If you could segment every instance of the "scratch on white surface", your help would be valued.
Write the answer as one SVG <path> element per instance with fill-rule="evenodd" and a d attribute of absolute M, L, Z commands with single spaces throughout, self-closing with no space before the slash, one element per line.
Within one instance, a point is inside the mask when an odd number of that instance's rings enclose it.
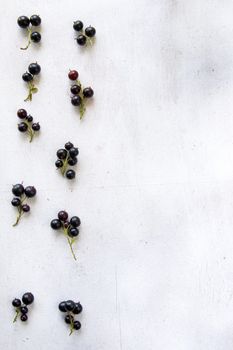
<path fill-rule="evenodd" d="M 121 322 L 120 305 L 118 299 L 118 276 L 117 265 L 115 268 L 115 288 L 116 304 L 116 312 L 118 321 L 119 333 L 119 342 L 120 348 L 121 350 L 123 349 L 122 342 L 122 337 Z"/>

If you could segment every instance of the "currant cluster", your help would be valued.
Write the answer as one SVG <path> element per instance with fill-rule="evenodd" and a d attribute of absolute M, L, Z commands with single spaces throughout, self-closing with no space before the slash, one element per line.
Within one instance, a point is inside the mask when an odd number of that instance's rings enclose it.
<path fill-rule="evenodd" d="M 72 253 L 74 259 L 76 260 L 76 257 L 73 250 L 73 245 L 77 236 L 79 235 L 79 226 L 81 225 L 81 221 L 79 217 L 75 216 L 74 216 L 69 219 L 68 218 L 68 214 L 67 212 L 62 210 L 58 212 L 58 219 L 53 219 L 50 224 L 51 228 L 55 230 L 62 229 L 64 234 L 66 237 Z"/>
<path fill-rule="evenodd" d="M 58 307 L 61 312 L 66 313 L 64 320 L 65 322 L 66 323 L 70 325 L 70 335 L 72 334 L 74 330 L 79 330 L 81 327 L 81 323 L 78 321 L 74 319 L 75 315 L 79 314 L 82 312 L 83 308 L 80 302 L 75 302 L 71 300 L 67 300 L 69 301 L 63 301 L 59 303 Z"/>
<path fill-rule="evenodd" d="M 33 117 L 30 115 L 28 115 L 26 110 L 24 109 L 19 109 L 17 112 L 17 117 L 25 121 L 19 123 L 18 126 L 18 130 L 21 132 L 28 132 L 29 136 L 29 141 L 30 143 L 33 139 L 35 132 L 39 131 L 40 129 L 40 124 L 38 123 L 32 123 L 33 121 Z"/>
<path fill-rule="evenodd" d="M 91 38 L 92 38 L 95 36 L 96 32 L 95 28 L 91 26 L 88 26 L 83 32 L 83 22 L 79 20 L 78 20 L 73 23 L 73 29 L 78 32 L 80 32 L 80 33 L 76 39 L 78 45 L 83 46 L 87 44 L 88 43 L 92 44 L 92 42 Z"/>
<path fill-rule="evenodd" d="M 24 101 L 30 101 L 32 100 L 32 96 L 33 94 L 38 92 L 38 88 L 34 85 L 33 81 L 34 77 L 40 73 L 41 69 L 40 65 L 37 63 L 31 63 L 28 67 L 28 72 L 26 72 L 22 75 L 22 79 L 27 83 L 28 83 L 28 95 Z"/>
<path fill-rule="evenodd" d="M 12 187 L 12 193 L 13 193 L 15 197 L 12 199 L 11 204 L 18 209 L 18 215 L 16 221 L 13 225 L 14 226 L 16 226 L 20 220 L 23 214 L 28 212 L 30 211 L 30 207 L 28 204 L 24 203 L 27 198 L 31 198 L 35 196 L 37 191 L 36 192 L 36 188 L 33 186 L 28 186 L 24 188 L 25 187 L 21 184 L 17 184 Z"/>
<path fill-rule="evenodd" d="M 56 167 L 59 168 L 63 176 L 65 175 L 67 179 L 71 179 L 70 180 L 75 178 L 76 174 L 74 170 L 70 169 L 67 170 L 68 166 L 72 166 L 76 165 L 78 161 L 77 157 L 79 153 L 79 152 L 78 148 L 74 146 L 71 142 L 67 142 L 64 146 L 66 148 L 62 149 L 59 149 L 56 154 L 57 154 L 57 158 L 58 158 L 55 163 Z"/>
<path fill-rule="evenodd" d="M 22 297 L 22 300 L 17 298 L 16 298 L 12 301 L 12 305 L 14 306 L 16 310 L 16 314 L 14 318 L 13 322 L 16 322 L 19 315 L 20 314 L 21 314 L 20 318 L 22 322 L 24 322 L 28 320 L 28 315 L 27 317 L 28 311 L 29 311 L 27 306 L 33 303 L 34 299 L 34 297 L 32 293 L 28 292 L 26 293 L 24 293 Z"/>
<path fill-rule="evenodd" d="M 41 34 L 37 31 L 32 31 L 31 27 L 34 26 L 38 27 L 41 23 L 41 19 L 40 16 L 36 15 L 32 15 L 29 19 L 27 16 L 19 16 L 17 22 L 20 27 L 28 30 L 28 42 L 26 46 L 26 47 L 20 49 L 25 50 L 30 46 L 31 42 L 38 43 L 41 41 Z"/>
<path fill-rule="evenodd" d="M 78 79 L 79 75 L 77 71 L 75 70 L 70 70 L 68 74 L 68 76 L 71 81 L 75 81 L 75 83 L 71 86 L 70 90 L 73 95 L 71 98 L 71 103 L 75 106 L 79 106 L 80 118 L 81 119 L 82 119 L 86 109 L 85 104 L 85 100 L 89 98 L 93 97 L 94 93 L 93 89 L 90 87 L 82 88 L 81 82 Z"/>

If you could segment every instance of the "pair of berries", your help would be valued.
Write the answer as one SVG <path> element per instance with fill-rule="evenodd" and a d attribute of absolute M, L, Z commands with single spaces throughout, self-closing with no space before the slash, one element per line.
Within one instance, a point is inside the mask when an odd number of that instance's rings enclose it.
<path fill-rule="evenodd" d="M 35 190 L 37 189 L 33 186 L 28 186 L 24 188 L 25 187 L 21 184 L 17 184 L 12 187 L 12 193 L 13 193 L 15 197 L 13 198 L 11 202 L 12 206 L 17 207 L 18 213 L 18 215 L 16 221 L 13 225 L 14 226 L 16 226 L 20 220 L 23 214 L 28 212 L 30 211 L 30 207 L 28 204 L 24 203 L 27 198 L 31 198 L 35 196 L 37 191 Z"/>
<path fill-rule="evenodd" d="M 83 46 L 87 44 L 88 43 L 92 44 L 92 42 L 91 38 L 92 38 L 95 36 L 96 32 L 95 28 L 91 26 L 86 27 L 84 31 L 83 30 L 83 22 L 79 20 L 78 20 L 73 23 L 73 28 L 75 31 L 80 32 L 80 33 L 76 39 L 78 45 Z"/>
<path fill-rule="evenodd" d="M 29 136 L 29 141 L 30 143 L 33 139 L 35 132 L 39 131 L 40 129 L 40 124 L 38 123 L 32 123 L 33 121 L 33 117 L 30 115 L 28 115 L 26 110 L 24 109 L 19 109 L 17 112 L 17 117 L 25 121 L 19 123 L 18 126 L 18 130 L 21 132 L 28 132 Z"/>
<path fill-rule="evenodd" d="M 21 314 L 20 318 L 22 322 L 24 322 L 28 320 L 28 315 L 27 317 L 28 311 L 29 311 L 27 306 L 33 303 L 34 299 L 34 297 L 32 293 L 28 292 L 26 293 L 24 293 L 22 297 L 22 300 L 17 298 L 16 298 L 12 301 L 12 305 L 14 306 L 16 310 L 16 314 L 14 318 L 13 322 L 16 322 L 19 315 L 20 314 Z"/>
<path fill-rule="evenodd" d="M 28 42 L 26 46 L 26 47 L 20 49 L 25 50 L 30 46 L 31 42 L 38 43 L 41 41 L 41 34 L 37 31 L 32 31 L 31 26 L 38 26 L 41 24 L 41 20 L 40 16 L 36 15 L 32 15 L 29 19 L 27 16 L 20 16 L 17 20 L 17 22 L 20 27 L 28 30 Z"/>
<path fill-rule="evenodd" d="M 68 78 L 72 81 L 76 81 L 74 82 L 76 83 L 71 86 L 70 90 L 73 95 L 71 98 L 71 102 L 74 106 L 78 106 L 79 108 L 80 115 L 80 119 L 82 119 L 86 109 L 85 104 L 86 99 L 93 97 L 94 93 L 93 89 L 90 87 L 82 88 L 81 82 L 78 80 L 79 74 L 76 70 L 70 70 L 68 74 Z"/>
<path fill-rule="evenodd" d="M 33 94 L 38 92 L 38 88 L 34 85 L 33 81 L 34 77 L 40 73 L 41 69 L 40 65 L 36 62 L 37 63 L 31 63 L 28 67 L 28 72 L 25 72 L 22 76 L 23 82 L 24 80 L 27 84 L 28 82 L 28 95 L 24 101 L 30 101 L 32 100 L 32 96 Z"/>
<path fill-rule="evenodd" d="M 65 323 L 69 324 L 70 326 L 70 335 L 72 334 L 74 330 L 79 330 L 81 327 L 81 323 L 78 321 L 74 319 L 74 316 L 81 313 L 83 309 L 82 304 L 81 306 L 80 302 L 74 302 L 73 300 L 69 300 L 67 301 L 63 301 L 59 303 L 58 307 L 61 312 L 66 313 L 66 315 L 64 319 Z"/>
<path fill-rule="evenodd" d="M 73 245 L 77 236 L 79 235 L 79 226 L 81 225 L 81 221 L 79 217 L 78 216 L 74 216 L 69 219 L 68 218 L 68 213 L 63 210 L 58 212 L 58 219 L 53 219 L 50 224 L 50 225 L 52 229 L 57 230 L 62 229 L 65 236 L 66 236 L 68 244 L 69 244 L 73 257 L 76 261 L 76 257 L 75 254 L 73 250 Z"/>
<path fill-rule="evenodd" d="M 69 142 L 68 142 L 64 145 L 65 149 L 59 149 L 56 154 L 58 159 L 56 160 L 55 165 L 61 172 L 63 176 L 65 175 L 67 179 L 71 179 L 70 180 L 75 178 L 76 174 L 74 170 L 70 169 L 67 170 L 68 166 L 72 166 L 76 165 L 78 161 L 77 157 L 79 153 L 78 147 L 74 147 L 73 143 Z"/>

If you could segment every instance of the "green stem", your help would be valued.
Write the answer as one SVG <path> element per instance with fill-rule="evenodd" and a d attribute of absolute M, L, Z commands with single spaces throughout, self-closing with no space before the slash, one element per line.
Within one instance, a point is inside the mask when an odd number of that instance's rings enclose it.
<path fill-rule="evenodd" d="M 69 237 L 68 232 L 68 228 L 70 227 L 66 228 L 63 227 L 63 231 L 67 239 L 67 241 L 69 245 L 72 255 L 75 261 L 77 260 L 76 256 L 74 252 L 73 247 L 74 240 Z"/>
<path fill-rule="evenodd" d="M 17 206 L 18 210 L 18 214 L 16 220 L 16 221 L 13 225 L 14 228 L 19 222 L 21 218 L 24 213 L 22 210 L 21 204 L 18 208 Z"/>
<path fill-rule="evenodd" d="M 26 121 L 28 120 L 24 120 L 24 121 L 27 125 L 28 127 L 28 131 L 27 129 L 30 139 L 29 137 L 29 142 L 32 142 L 33 138 L 35 133 L 31 127 L 31 125 Z"/>
<path fill-rule="evenodd" d="M 63 163 L 63 166 L 61 168 L 61 172 L 63 176 L 64 176 L 67 169 L 68 162 L 69 158 L 69 152 L 67 152 L 67 155 Z"/>
<path fill-rule="evenodd" d="M 20 312 L 19 308 L 17 308 L 16 311 L 15 318 L 14 316 L 13 323 L 15 323 L 16 322 Z"/>
<path fill-rule="evenodd" d="M 70 327 L 70 331 L 69 336 L 71 336 L 74 330 L 74 321 L 72 317 L 70 317 L 70 322 L 71 320 Z"/>
<path fill-rule="evenodd" d="M 82 120 L 85 112 L 86 110 L 85 104 L 84 101 L 83 91 L 82 86 L 80 81 L 78 79 L 77 83 L 80 87 L 80 91 L 79 95 L 81 99 L 81 103 L 79 107 L 80 116 L 80 120 Z"/>
<path fill-rule="evenodd" d="M 31 29 L 28 28 L 28 41 L 27 46 L 23 48 L 22 47 L 19 49 L 23 50 L 27 50 L 31 43 Z"/>
<path fill-rule="evenodd" d="M 24 101 L 26 102 L 27 101 L 32 101 L 32 96 L 35 92 L 36 94 L 38 90 L 35 85 L 31 82 L 29 82 L 28 85 L 28 95 Z"/>

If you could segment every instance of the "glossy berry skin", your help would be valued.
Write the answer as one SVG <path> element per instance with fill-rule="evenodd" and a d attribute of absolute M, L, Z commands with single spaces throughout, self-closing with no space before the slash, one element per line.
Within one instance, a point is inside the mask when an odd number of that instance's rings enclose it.
<path fill-rule="evenodd" d="M 78 148 L 74 147 L 73 147 L 69 150 L 69 154 L 71 158 L 73 158 L 77 156 L 78 156 L 79 153 Z"/>
<path fill-rule="evenodd" d="M 65 316 L 65 321 L 67 324 L 71 324 L 74 320 L 74 317 L 73 316 L 68 314 L 68 315 Z"/>
<path fill-rule="evenodd" d="M 29 305 L 33 303 L 34 299 L 34 297 L 32 293 L 28 292 L 26 293 L 22 296 L 22 300 L 25 305 Z"/>
<path fill-rule="evenodd" d="M 83 91 L 83 95 L 85 98 L 89 98 L 93 97 L 94 93 L 93 89 L 90 87 L 86 87 L 88 88 L 84 88 Z"/>
<path fill-rule="evenodd" d="M 16 298 L 12 301 L 12 304 L 13 306 L 18 308 L 19 307 L 21 306 L 21 300 Z"/>
<path fill-rule="evenodd" d="M 79 35 L 78 36 L 76 40 L 78 44 L 78 45 L 83 46 L 86 44 L 87 39 L 85 35 L 81 34 Z"/>
<path fill-rule="evenodd" d="M 73 326 L 75 330 L 79 330 L 81 328 L 81 324 L 77 319 L 75 322 L 74 320 Z"/>
<path fill-rule="evenodd" d="M 17 197 L 19 197 L 24 194 L 24 188 L 22 184 L 17 184 L 15 185 L 14 185 L 12 189 L 12 193 Z"/>
<path fill-rule="evenodd" d="M 33 80 L 33 78 L 32 74 L 31 74 L 27 72 L 22 75 L 22 79 L 26 82 L 29 82 Z"/>
<path fill-rule="evenodd" d="M 68 163 L 71 167 L 72 166 L 76 165 L 78 160 L 77 159 L 75 156 L 74 158 L 70 158 L 68 161 Z"/>
<path fill-rule="evenodd" d="M 66 173 L 66 178 L 71 180 L 74 179 L 76 174 L 75 175 L 75 171 L 70 169 L 70 171 L 69 169 Z"/>
<path fill-rule="evenodd" d="M 23 212 L 29 212 L 30 210 L 30 206 L 27 204 L 23 204 L 22 207 Z"/>
<path fill-rule="evenodd" d="M 73 311 L 72 310 L 73 314 L 80 314 L 81 313 L 83 309 L 82 305 L 78 302 L 79 303 L 75 303 L 75 307 Z"/>
<path fill-rule="evenodd" d="M 27 116 L 27 111 L 24 109 L 19 109 L 17 112 L 17 116 L 21 119 L 25 119 Z"/>
<path fill-rule="evenodd" d="M 70 300 L 69 300 L 67 301 L 66 302 L 66 307 L 67 311 L 71 311 L 75 308 L 75 304 L 74 301 Z"/>
<path fill-rule="evenodd" d="M 23 314 L 27 314 L 28 312 L 28 308 L 26 306 L 22 306 L 20 309 L 21 313 Z"/>
<path fill-rule="evenodd" d="M 32 122 L 33 121 L 33 117 L 30 115 L 28 115 L 26 119 L 27 119 L 28 122 Z"/>
<path fill-rule="evenodd" d="M 32 32 L 30 36 L 32 42 L 33 41 L 35 43 L 37 43 L 41 41 L 41 34 L 40 33 L 35 31 L 36 32 Z"/>
<path fill-rule="evenodd" d="M 22 123 L 18 124 L 18 130 L 21 132 L 26 132 L 28 128 L 28 125 L 24 122 L 20 122 Z"/>
<path fill-rule="evenodd" d="M 38 75 L 40 73 L 41 69 L 40 65 L 37 63 L 31 63 L 28 67 L 29 72 L 33 75 Z"/>
<path fill-rule="evenodd" d="M 66 302 L 64 301 L 62 302 L 60 302 L 58 306 L 59 310 L 62 312 L 66 312 L 67 311 L 66 306 Z"/>
<path fill-rule="evenodd" d="M 59 149 L 57 152 L 57 157 L 60 159 L 65 159 L 67 155 L 67 150 L 63 149 Z"/>
<path fill-rule="evenodd" d="M 39 131 L 40 129 L 40 124 L 38 123 L 33 123 L 32 125 L 32 129 L 35 131 Z"/>
<path fill-rule="evenodd" d="M 68 229 L 68 235 L 71 237 L 77 237 L 79 233 L 79 230 L 77 228 L 71 227 Z"/>
<path fill-rule="evenodd" d="M 76 31 L 81 31 L 83 28 L 83 22 L 79 20 L 77 22 L 76 20 L 73 24 L 73 29 Z"/>
<path fill-rule="evenodd" d="M 22 28 L 27 28 L 29 26 L 30 22 L 29 18 L 26 16 L 22 16 L 18 17 L 17 21 L 18 25 Z"/>
<path fill-rule="evenodd" d="M 55 163 L 55 165 L 57 168 L 61 168 L 63 165 L 63 164 L 62 160 L 58 159 Z"/>
<path fill-rule="evenodd" d="M 26 314 L 22 314 L 20 318 L 22 322 L 24 322 L 28 320 L 28 316 Z"/>
<path fill-rule="evenodd" d="M 30 18 L 30 21 L 31 25 L 35 26 L 39 26 L 41 24 L 41 20 L 40 16 L 36 15 L 32 15 Z"/>
<path fill-rule="evenodd" d="M 57 219 L 53 219 L 50 224 L 51 228 L 55 229 L 56 230 L 61 228 L 62 226 L 62 225 L 61 221 Z"/>
<path fill-rule="evenodd" d="M 68 141 L 65 145 L 65 149 L 68 150 L 69 150 L 73 147 L 73 143 L 69 142 Z"/>
<path fill-rule="evenodd" d="M 73 216 L 72 218 L 71 216 L 70 223 L 73 227 L 79 227 L 81 225 L 81 221 L 79 217 L 75 216 Z"/>
<path fill-rule="evenodd" d="M 24 189 L 26 190 L 24 191 L 26 196 L 30 198 L 34 197 L 36 195 L 36 191 L 37 192 L 35 187 L 33 186 L 28 186 Z"/>
<path fill-rule="evenodd" d="M 58 219 L 61 221 L 66 221 L 68 218 L 68 213 L 65 211 L 59 211 L 58 215 Z"/>
<path fill-rule="evenodd" d="M 96 33 L 96 31 L 94 27 L 90 26 L 85 29 L 85 34 L 89 37 L 94 37 Z"/>
<path fill-rule="evenodd" d="M 72 85 L 70 90 L 72 94 L 77 95 L 80 93 L 81 89 L 80 85 L 74 84 L 76 85 Z"/>
<path fill-rule="evenodd" d="M 16 207 L 20 206 L 21 202 L 19 198 L 13 198 L 11 202 L 11 204 L 15 207 Z"/>
<path fill-rule="evenodd" d="M 77 80 L 79 75 L 77 71 L 75 70 L 71 70 L 68 74 L 69 79 L 73 81 Z"/>
<path fill-rule="evenodd" d="M 71 101 L 72 105 L 77 106 L 79 106 L 80 105 L 82 101 L 80 96 L 78 95 L 74 95 L 71 99 Z"/>

